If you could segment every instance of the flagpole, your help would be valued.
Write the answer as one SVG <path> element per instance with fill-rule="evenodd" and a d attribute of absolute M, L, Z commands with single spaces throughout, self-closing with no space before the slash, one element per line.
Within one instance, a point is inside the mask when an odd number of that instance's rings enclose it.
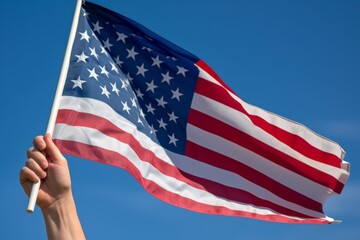
<path fill-rule="evenodd" d="M 66 79 L 68 69 L 69 65 L 72 48 L 76 34 L 76 30 L 78 25 L 78 21 L 82 4 L 85 0 L 75 0 L 77 1 L 74 14 L 71 28 L 66 49 L 61 70 L 55 94 L 51 111 L 50 116 L 48 122 L 46 133 L 52 134 L 54 129 L 56 117 L 57 117 L 57 113 L 59 108 L 62 94 Z M 40 187 L 41 181 L 33 183 L 28 203 L 27 210 L 28 213 L 33 213 L 35 206 Z"/>

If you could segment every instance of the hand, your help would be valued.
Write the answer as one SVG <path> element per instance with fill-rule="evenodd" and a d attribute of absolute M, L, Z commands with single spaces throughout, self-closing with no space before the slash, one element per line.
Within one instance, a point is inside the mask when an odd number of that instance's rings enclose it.
<path fill-rule="evenodd" d="M 37 199 L 37 205 L 41 208 L 47 231 L 48 240 L 72 239 L 81 240 L 86 239 L 79 219 L 77 214 L 75 202 L 72 195 L 70 174 L 67 161 L 53 142 L 49 133 L 44 136 L 39 136 L 34 139 L 33 146 L 27 152 L 27 158 L 26 165 L 20 170 L 20 182 L 25 192 L 29 197 L 33 182 L 41 181 L 39 192 Z"/>
<path fill-rule="evenodd" d="M 67 161 L 53 142 L 49 133 L 44 136 L 37 136 L 33 142 L 33 146 L 27 152 L 27 158 L 26 165 L 20 170 L 20 182 L 25 192 L 29 196 L 33 182 L 38 182 L 41 178 L 42 180 L 36 204 L 43 210 L 57 201 L 71 196 L 71 181 Z"/>

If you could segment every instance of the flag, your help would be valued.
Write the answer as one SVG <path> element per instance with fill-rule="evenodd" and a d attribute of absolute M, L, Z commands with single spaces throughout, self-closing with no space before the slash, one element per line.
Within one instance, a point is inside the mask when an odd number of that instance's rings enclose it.
<path fill-rule="evenodd" d="M 253 218 L 270 221 L 293 223 L 333 223 L 333 219 L 324 214 L 323 205 L 330 196 L 340 194 L 349 175 L 349 164 L 343 160 L 344 152 L 339 145 L 316 134 L 304 126 L 246 103 L 236 95 L 204 61 L 132 20 L 110 10 L 87 1 L 82 6 L 77 27 L 65 83 L 53 135 L 54 141 L 63 153 L 126 169 L 150 194 L 168 203 L 196 212 Z"/>

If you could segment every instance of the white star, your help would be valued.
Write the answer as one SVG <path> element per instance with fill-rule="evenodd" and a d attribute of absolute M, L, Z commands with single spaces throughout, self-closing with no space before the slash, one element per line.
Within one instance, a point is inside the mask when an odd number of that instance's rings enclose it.
<path fill-rule="evenodd" d="M 135 62 L 135 56 L 139 53 L 135 52 L 135 50 L 133 46 L 131 50 L 126 49 L 128 53 L 128 54 L 127 58 L 131 57 Z"/>
<path fill-rule="evenodd" d="M 109 37 L 104 43 L 103 41 L 104 47 L 104 48 L 109 49 L 107 50 L 111 51 L 110 48 L 114 45 L 109 42 Z"/>
<path fill-rule="evenodd" d="M 99 65 L 99 66 L 101 70 L 101 74 L 105 74 L 108 78 L 109 76 L 109 72 L 106 70 L 105 65 L 102 67 Z"/>
<path fill-rule="evenodd" d="M 129 75 L 131 74 L 130 73 L 126 74 L 126 78 L 130 81 L 132 82 L 133 78 Z"/>
<path fill-rule="evenodd" d="M 130 85 L 130 83 L 128 79 L 126 78 L 128 77 L 124 77 L 124 80 L 126 87 Z"/>
<path fill-rule="evenodd" d="M 103 87 L 100 86 L 100 87 L 102 90 L 101 96 L 102 95 L 106 95 L 107 98 L 109 98 L 110 92 L 107 90 L 106 85 Z"/>
<path fill-rule="evenodd" d="M 78 58 L 77 62 L 78 62 L 82 61 L 86 63 L 86 59 L 89 58 L 87 55 L 86 56 L 84 52 L 82 52 L 81 55 L 74 55 Z"/>
<path fill-rule="evenodd" d="M 98 39 L 98 38 L 94 32 L 92 30 L 92 37 L 94 37 L 97 41 Z"/>
<path fill-rule="evenodd" d="M 120 41 L 121 40 L 125 45 L 125 40 L 128 36 L 123 33 L 119 33 L 117 32 L 115 33 L 119 36 L 118 37 L 116 41 Z"/>
<path fill-rule="evenodd" d="M 119 73 L 119 71 L 116 65 L 114 64 L 116 63 L 110 62 L 109 62 L 112 67 L 111 70 L 117 72 L 115 73 Z"/>
<path fill-rule="evenodd" d="M 169 121 L 174 121 L 176 124 L 176 120 L 178 117 L 174 114 L 174 110 L 170 115 L 168 112 L 169 117 Z"/>
<path fill-rule="evenodd" d="M 85 39 L 88 43 L 90 38 L 90 37 L 87 32 L 87 29 L 86 31 L 82 33 L 80 31 L 79 34 L 81 35 L 81 39 L 79 40 Z"/>
<path fill-rule="evenodd" d="M 159 124 L 159 128 L 164 128 L 166 131 L 166 126 L 168 125 L 164 122 L 162 118 L 159 120 L 157 120 Z"/>
<path fill-rule="evenodd" d="M 170 139 L 169 144 L 174 144 L 176 147 L 176 142 L 179 140 L 175 138 L 174 134 L 170 135 L 172 136 L 168 135 L 168 136 Z"/>
<path fill-rule="evenodd" d="M 122 62 L 123 63 L 119 58 L 119 54 L 115 59 L 115 63 L 120 66 L 121 66 Z"/>
<path fill-rule="evenodd" d="M 173 94 L 171 98 L 172 99 L 176 98 L 179 102 L 180 100 L 180 96 L 184 95 L 183 94 L 179 92 L 179 88 L 178 87 L 175 91 L 171 90 L 172 94 Z"/>
<path fill-rule="evenodd" d="M 182 74 L 185 78 L 185 74 L 188 70 L 183 67 L 181 67 L 177 66 L 178 70 L 177 74 Z"/>
<path fill-rule="evenodd" d="M 142 118 L 145 118 L 145 115 L 142 109 L 140 108 L 139 112 L 141 113 L 139 113 Z"/>
<path fill-rule="evenodd" d="M 155 65 L 160 68 L 160 64 L 164 62 L 159 59 L 159 55 L 158 54 L 156 58 L 153 58 L 151 57 L 153 61 L 152 65 L 150 66 L 154 66 Z"/>
<path fill-rule="evenodd" d="M 128 86 L 125 80 L 120 80 L 122 84 L 121 88 L 126 90 L 127 92 L 127 86 Z"/>
<path fill-rule="evenodd" d="M 95 47 L 93 48 L 89 48 L 91 52 L 91 54 L 89 55 L 94 56 L 98 61 L 98 56 L 96 52 Z"/>
<path fill-rule="evenodd" d="M 126 100 L 125 103 L 121 101 L 122 105 L 123 105 L 123 109 L 121 110 L 126 111 L 130 116 L 130 108 L 129 108 Z"/>
<path fill-rule="evenodd" d="M 134 90 L 136 91 L 136 96 L 141 99 L 143 100 L 144 93 L 143 95 L 140 90 L 141 89 Z"/>
<path fill-rule="evenodd" d="M 103 46 L 99 47 L 101 48 L 101 53 L 106 54 L 104 55 L 108 56 L 108 54 L 106 50 Z"/>
<path fill-rule="evenodd" d="M 147 112 L 150 112 L 154 115 L 155 108 L 152 107 L 151 103 L 148 104 L 150 105 L 146 105 L 147 109 Z"/>
<path fill-rule="evenodd" d="M 112 91 L 115 92 L 119 97 L 119 90 L 116 85 L 116 81 L 114 84 L 110 83 L 112 87 Z"/>
<path fill-rule="evenodd" d="M 138 118 L 137 122 L 143 125 L 144 125 L 140 118 L 138 116 Z"/>
<path fill-rule="evenodd" d="M 72 88 L 73 89 L 77 87 L 80 87 L 78 88 L 82 89 L 82 84 L 86 82 L 87 81 L 81 80 L 80 76 L 78 76 L 77 80 L 71 80 L 74 84 Z"/>
<path fill-rule="evenodd" d="M 155 129 L 153 125 L 151 125 L 150 128 L 150 133 L 152 133 L 156 134 L 157 130 Z"/>
<path fill-rule="evenodd" d="M 158 86 L 154 84 L 154 80 L 153 80 L 149 83 L 146 82 L 147 87 L 146 91 L 152 91 L 150 92 L 154 93 L 155 88 L 159 87 Z"/>
<path fill-rule="evenodd" d="M 149 52 L 153 51 L 152 50 L 151 48 L 147 47 L 143 46 L 145 47 L 142 47 L 143 51 L 144 49 L 147 50 Z"/>
<path fill-rule="evenodd" d="M 169 75 L 169 71 L 168 70 L 166 74 L 160 74 L 164 77 L 163 78 L 161 82 L 167 82 L 170 86 L 170 80 L 174 78 Z"/>
<path fill-rule="evenodd" d="M 158 101 L 158 106 L 163 106 L 161 107 L 165 108 L 165 104 L 167 104 L 167 102 L 163 100 L 163 95 L 160 99 L 156 99 L 157 103 Z"/>
<path fill-rule="evenodd" d="M 93 70 L 87 69 L 90 73 L 89 78 L 92 77 L 96 79 L 98 82 L 98 76 L 95 71 L 95 68 L 91 69 Z"/>
<path fill-rule="evenodd" d="M 167 58 L 173 60 L 173 61 L 177 61 L 177 58 L 173 57 L 174 56 L 170 57 L 172 56 L 167 56 Z"/>
<path fill-rule="evenodd" d="M 136 75 L 137 75 L 141 74 L 144 78 L 145 76 L 145 72 L 149 70 L 144 67 L 144 63 L 139 67 L 140 66 L 136 66 L 138 70 Z"/>
<path fill-rule="evenodd" d="M 133 105 L 131 106 L 136 108 L 137 106 L 136 102 L 136 98 L 134 97 L 135 98 L 130 98 L 132 104 Z"/>
<path fill-rule="evenodd" d="M 100 30 L 104 28 L 99 25 L 99 21 L 97 21 L 96 24 L 93 24 L 94 28 L 93 30 L 94 32 L 97 31 L 100 35 Z"/>

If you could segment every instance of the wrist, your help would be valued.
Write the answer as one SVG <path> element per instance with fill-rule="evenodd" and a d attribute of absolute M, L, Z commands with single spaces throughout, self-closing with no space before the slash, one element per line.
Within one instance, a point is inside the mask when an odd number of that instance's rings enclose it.
<path fill-rule="evenodd" d="M 42 214 L 43 212 L 44 217 L 49 216 L 56 214 L 59 214 L 65 211 L 65 212 L 73 209 L 74 207 L 75 209 L 75 204 L 71 191 L 68 191 L 70 192 L 64 194 L 60 197 L 58 197 L 51 202 L 48 206 L 41 208 Z"/>
<path fill-rule="evenodd" d="M 48 235 L 48 239 L 85 239 L 80 222 L 78 217 L 74 200 L 71 192 L 56 200 L 46 208 L 42 209 L 42 211 L 46 226 Z"/>

